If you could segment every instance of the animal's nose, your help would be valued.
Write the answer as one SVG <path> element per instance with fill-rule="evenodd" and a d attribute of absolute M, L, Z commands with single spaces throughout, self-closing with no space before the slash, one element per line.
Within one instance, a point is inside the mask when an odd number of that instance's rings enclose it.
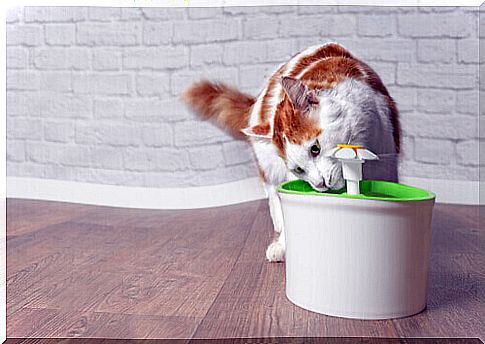
<path fill-rule="evenodd" d="M 325 181 L 323 180 L 317 185 L 315 186 L 318 188 L 322 188 L 326 187 Z"/>

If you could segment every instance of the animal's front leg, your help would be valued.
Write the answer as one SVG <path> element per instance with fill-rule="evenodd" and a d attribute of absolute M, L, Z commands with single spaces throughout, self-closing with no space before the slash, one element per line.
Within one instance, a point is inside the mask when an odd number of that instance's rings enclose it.
<path fill-rule="evenodd" d="M 266 256 L 269 262 L 277 262 L 284 261 L 285 251 L 284 221 L 282 212 L 280 199 L 275 186 L 276 185 L 266 184 L 265 187 L 268 195 L 270 212 L 273 223 L 274 229 L 277 234 L 277 238 L 269 245 L 266 251 Z"/>
<path fill-rule="evenodd" d="M 273 223 L 275 233 L 281 233 L 284 228 L 284 224 L 283 215 L 281 207 L 281 202 L 275 185 L 270 184 L 266 184 L 265 187 L 268 196 L 270 213 Z"/>

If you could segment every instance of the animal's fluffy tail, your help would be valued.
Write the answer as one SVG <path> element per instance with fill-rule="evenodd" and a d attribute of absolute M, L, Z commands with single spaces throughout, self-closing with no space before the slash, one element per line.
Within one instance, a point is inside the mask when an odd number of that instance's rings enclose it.
<path fill-rule="evenodd" d="M 253 97 L 240 92 L 221 83 L 214 83 L 207 81 L 202 81 L 193 85 L 186 90 L 183 95 L 183 99 L 201 118 L 213 120 L 217 125 L 226 130 L 235 137 L 239 139 L 245 138 L 245 135 L 240 131 L 248 126 L 249 117 L 251 108 L 255 101 Z"/>

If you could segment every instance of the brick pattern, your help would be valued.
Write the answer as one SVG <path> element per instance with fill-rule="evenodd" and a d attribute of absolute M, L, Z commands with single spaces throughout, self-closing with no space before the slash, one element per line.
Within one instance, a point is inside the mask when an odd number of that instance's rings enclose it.
<path fill-rule="evenodd" d="M 198 8 L 142 8 L 32 7 L 10 9 L 7 14 L 7 175 L 73 180 L 108 184 L 165 187 L 209 185 L 238 180 L 258 175 L 247 144 L 235 140 L 210 124 L 200 121 L 179 103 L 180 93 L 191 83 L 203 77 L 224 81 L 256 96 L 266 77 L 280 64 L 308 45 L 337 40 L 378 71 L 400 108 L 404 136 L 401 175 L 430 178 L 477 180 L 479 163 L 478 106 L 478 11 L 470 8 L 439 8 L 344 6 L 269 6 L 265 7 Z"/>

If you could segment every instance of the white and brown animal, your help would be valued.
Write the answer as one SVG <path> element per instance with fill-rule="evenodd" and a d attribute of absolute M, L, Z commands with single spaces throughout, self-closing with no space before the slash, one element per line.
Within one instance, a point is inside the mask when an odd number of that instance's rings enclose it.
<path fill-rule="evenodd" d="M 262 180 L 269 199 L 269 207 L 277 239 L 268 246 L 266 256 L 269 261 L 283 261 L 285 252 L 284 225 L 279 196 L 276 189 L 279 184 L 295 176 L 306 181 L 317 191 L 342 188 L 344 184 L 341 166 L 336 159 L 329 157 L 325 153 L 340 143 L 349 143 L 361 145 L 386 158 L 364 164 L 364 178 L 397 181 L 398 154 L 400 150 L 400 127 L 396 105 L 379 77 L 368 65 L 357 59 L 341 46 L 334 42 L 318 46 L 313 46 L 296 55 L 277 69 L 256 99 L 223 84 L 204 81 L 195 84 L 184 92 L 184 101 L 204 119 L 210 119 L 240 139 L 248 139 L 254 151 Z"/>

